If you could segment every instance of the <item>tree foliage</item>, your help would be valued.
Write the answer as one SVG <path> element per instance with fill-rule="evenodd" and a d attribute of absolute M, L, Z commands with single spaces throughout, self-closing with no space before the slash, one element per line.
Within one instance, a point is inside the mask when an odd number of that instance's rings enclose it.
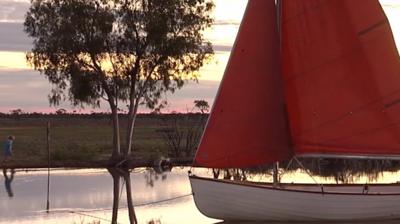
<path fill-rule="evenodd" d="M 210 107 L 207 101 L 203 100 L 195 100 L 194 103 L 194 107 L 198 109 L 199 109 L 202 114 L 209 112 L 209 109 Z"/>
<path fill-rule="evenodd" d="M 50 103 L 57 105 L 63 100 L 70 100 L 73 104 L 83 106 L 88 105 L 97 107 L 102 99 L 107 100 L 114 115 L 114 125 L 118 124 L 117 118 L 118 102 L 124 101 L 128 106 L 128 114 L 131 124 L 128 128 L 127 147 L 131 145 L 132 130 L 135 118 L 139 105 L 145 105 L 150 108 L 162 107 L 166 103 L 162 97 L 165 92 L 173 92 L 183 86 L 186 80 L 198 80 L 198 70 L 209 60 L 213 53 L 211 43 L 205 40 L 202 32 L 212 24 L 211 12 L 214 6 L 211 0 L 50 0 L 31 0 L 31 6 L 26 16 L 24 27 L 29 36 L 34 38 L 34 47 L 27 55 L 27 59 L 35 69 L 45 75 L 53 87 L 49 97 Z"/>

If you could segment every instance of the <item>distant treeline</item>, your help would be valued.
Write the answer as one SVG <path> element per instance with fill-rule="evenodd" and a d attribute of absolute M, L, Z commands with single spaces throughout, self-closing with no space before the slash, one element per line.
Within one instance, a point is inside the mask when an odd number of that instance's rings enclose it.
<path fill-rule="evenodd" d="M 98 119 L 96 118 L 102 119 L 102 118 L 106 119 L 110 118 L 111 113 L 105 112 L 82 113 L 70 113 L 64 112 L 66 113 L 46 113 L 34 112 L 28 113 L 24 112 L 18 113 L 4 113 L 0 112 L 0 118 L 91 118 Z M 188 117 L 206 117 L 209 115 L 206 113 L 199 113 L 201 112 L 195 113 L 190 112 L 188 113 L 146 113 L 138 114 L 138 118 L 170 118 L 183 117 L 181 116 Z M 122 113 L 118 115 L 123 119 L 128 116 Z"/>

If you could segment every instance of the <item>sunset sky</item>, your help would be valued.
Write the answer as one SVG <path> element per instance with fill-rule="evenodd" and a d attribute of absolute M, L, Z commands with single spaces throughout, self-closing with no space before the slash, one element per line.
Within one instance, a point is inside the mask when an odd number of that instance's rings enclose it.
<path fill-rule="evenodd" d="M 45 78 L 37 72 L 32 70 L 25 62 L 25 52 L 32 48 L 31 42 L 22 31 L 24 16 L 29 6 L 29 0 L 0 0 L 0 108 L 0 112 L 9 112 L 10 110 L 19 108 L 26 112 L 32 112 L 36 111 L 45 112 L 52 112 L 58 109 L 49 107 L 47 96 L 51 87 Z M 193 101 L 197 99 L 203 99 L 212 104 L 214 98 L 231 50 L 247 1 L 245 0 L 216 0 L 215 21 L 213 28 L 205 33 L 206 37 L 213 43 L 216 54 L 213 61 L 201 70 L 201 78 L 198 84 L 190 83 L 181 90 L 174 94 L 168 96 L 169 105 L 163 112 L 179 111 L 182 112 L 190 111 L 193 106 Z M 400 0 L 381 0 L 384 9 L 390 21 L 398 46 L 400 46 Z M 69 102 L 58 107 L 70 110 L 75 110 L 69 106 Z M 88 112 L 93 109 L 88 108 L 84 111 Z M 107 110 L 106 105 L 102 110 Z"/>

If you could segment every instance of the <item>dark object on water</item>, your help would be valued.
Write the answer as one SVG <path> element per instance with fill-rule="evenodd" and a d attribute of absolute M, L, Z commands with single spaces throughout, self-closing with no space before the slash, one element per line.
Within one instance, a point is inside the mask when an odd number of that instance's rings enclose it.
<path fill-rule="evenodd" d="M 157 173 L 170 172 L 173 166 L 170 159 L 168 158 L 161 158 L 159 159 L 154 161 L 154 165 L 153 168 Z"/>
<path fill-rule="evenodd" d="M 12 172 L 10 172 L 10 176 L 7 175 L 7 169 L 3 169 L 3 173 L 5 180 L 5 187 L 9 197 L 13 197 L 14 196 L 11 186 L 11 184 L 14 178 L 15 170 L 13 169 L 9 170 Z"/>

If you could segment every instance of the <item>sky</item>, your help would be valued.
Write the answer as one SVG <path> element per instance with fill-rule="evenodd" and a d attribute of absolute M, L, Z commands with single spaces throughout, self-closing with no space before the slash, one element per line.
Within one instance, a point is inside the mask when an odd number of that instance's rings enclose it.
<path fill-rule="evenodd" d="M 0 0 L 0 112 L 7 113 L 11 110 L 16 109 L 21 109 L 25 112 L 53 112 L 59 108 L 63 108 L 70 111 L 74 110 L 84 112 L 98 111 L 100 109 L 85 108 L 87 109 L 74 108 L 67 102 L 62 104 L 57 108 L 49 106 L 47 95 L 50 91 L 51 87 L 44 76 L 35 71 L 28 66 L 25 60 L 25 52 L 29 51 L 32 47 L 32 42 L 23 31 L 23 24 L 24 17 L 30 5 L 29 0 Z M 213 43 L 215 52 L 214 59 L 207 65 L 202 68 L 200 72 L 201 76 L 198 83 L 189 83 L 173 95 L 167 95 L 169 104 L 162 112 L 166 113 L 175 111 L 182 112 L 189 112 L 193 110 L 193 101 L 200 99 L 208 101 L 210 105 L 212 104 L 229 58 L 230 52 L 236 36 L 247 2 L 247 0 L 215 0 L 216 7 L 214 13 L 215 23 L 211 29 L 205 32 L 205 37 Z M 397 43 L 400 47 L 400 0 L 381 0 L 381 3 L 389 19 Z M 105 103 L 100 111 L 108 111 L 108 107 Z M 148 112 L 148 110 L 141 108 L 141 112 Z"/>

